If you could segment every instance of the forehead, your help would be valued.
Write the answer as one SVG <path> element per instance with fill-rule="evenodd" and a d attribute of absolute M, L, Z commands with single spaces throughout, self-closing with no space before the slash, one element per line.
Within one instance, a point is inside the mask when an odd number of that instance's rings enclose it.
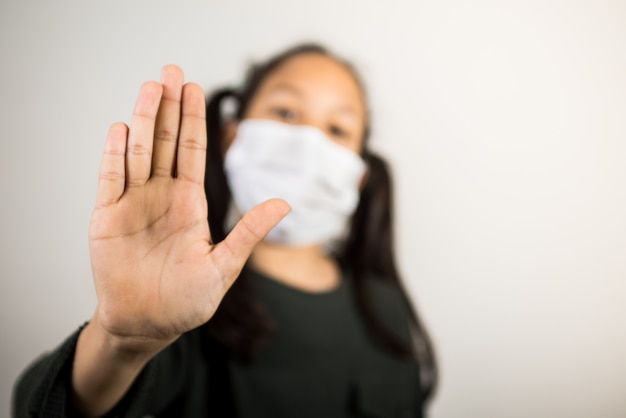
<path fill-rule="evenodd" d="M 360 114 L 365 114 L 364 96 L 361 87 L 352 72 L 342 63 L 331 57 L 318 53 L 305 53 L 290 58 L 273 71 L 262 84 L 259 93 L 267 93 L 286 84 L 310 96 L 323 96 L 347 106 L 354 107 Z"/>

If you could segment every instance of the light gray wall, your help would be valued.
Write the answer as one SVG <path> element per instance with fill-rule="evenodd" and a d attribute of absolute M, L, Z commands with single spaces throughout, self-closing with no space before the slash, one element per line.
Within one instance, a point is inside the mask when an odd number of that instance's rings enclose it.
<path fill-rule="evenodd" d="M 397 179 L 398 257 L 410 290 L 436 341 L 442 373 L 440 391 L 431 410 L 433 418 L 516 417 L 618 418 L 626 416 L 626 184 L 626 4 L 622 1 L 365 1 L 359 0 L 273 1 L 31 1 L 3 0 L 0 6 L 1 235 L 0 288 L 0 415 L 8 414 L 9 393 L 16 376 L 34 357 L 53 347 L 90 316 L 95 305 L 86 240 L 100 155 L 107 126 L 116 120 L 128 120 L 140 82 L 158 77 L 161 65 L 172 62 L 183 66 L 189 78 L 208 88 L 239 81 L 246 63 L 305 38 L 323 41 L 360 66 L 369 86 L 375 123 L 374 143 L 393 163 Z"/>

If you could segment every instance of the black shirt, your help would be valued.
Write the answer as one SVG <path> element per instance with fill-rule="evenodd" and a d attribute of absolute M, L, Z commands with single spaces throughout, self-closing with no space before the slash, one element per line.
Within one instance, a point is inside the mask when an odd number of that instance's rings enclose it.
<path fill-rule="evenodd" d="M 419 371 L 416 361 L 399 359 L 381 348 L 371 340 L 355 305 L 349 280 L 345 279 L 332 291 L 321 293 L 303 292 L 257 273 L 251 273 L 251 281 L 257 295 L 276 325 L 276 332 L 253 363 L 245 364 L 235 360 L 209 340 L 206 330 L 202 327 L 185 334 L 151 360 L 120 404 L 112 412 L 112 416 L 134 417 L 151 416 L 201 417 L 236 416 L 240 418 L 375 417 L 422 417 Z M 79 330 L 53 352 L 39 360 L 21 377 L 15 390 L 14 413 L 18 416 L 72 416 L 67 400 L 72 361 Z M 408 311 L 398 290 L 384 282 L 373 279 L 367 284 L 377 311 L 386 326 L 405 341 L 410 341 Z"/>

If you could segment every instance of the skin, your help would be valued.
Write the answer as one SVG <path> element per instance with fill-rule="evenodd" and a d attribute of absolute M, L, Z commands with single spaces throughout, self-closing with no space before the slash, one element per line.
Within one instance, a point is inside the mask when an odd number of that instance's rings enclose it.
<path fill-rule="evenodd" d="M 357 154 L 362 146 L 366 117 L 363 95 L 360 88 L 350 71 L 342 64 L 331 58 L 322 54 L 310 53 L 293 57 L 277 69 L 263 82 L 248 109 L 245 117 L 255 119 L 269 119 L 296 125 L 311 125 L 325 132 L 329 138 Z"/>
<path fill-rule="evenodd" d="M 130 124 L 115 123 L 109 130 L 102 159 L 96 204 L 90 225 L 89 240 L 92 268 L 98 303 L 92 318 L 78 338 L 72 373 L 72 402 L 83 416 L 102 416 L 118 403 L 149 360 L 184 333 L 201 325 L 209 320 L 250 255 L 252 265 L 274 276 L 273 265 L 280 264 L 282 268 L 276 279 L 307 290 L 318 291 L 336 285 L 339 276 L 337 268 L 318 246 L 294 249 L 259 242 L 289 212 L 289 206 L 283 201 L 274 199 L 259 205 L 246 214 L 223 242 L 212 245 L 207 218 L 207 203 L 203 185 L 206 142 L 204 93 L 198 85 L 183 83 L 183 73 L 177 66 L 164 66 L 160 82 L 147 82 L 141 87 Z M 263 83 L 246 117 L 280 120 L 289 123 L 313 125 L 329 133 L 329 137 L 356 152 L 360 149 L 365 113 L 360 89 L 348 71 L 332 59 L 314 53 L 291 58 Z M 233 136 L 225 139 L 227 146 Z"/>

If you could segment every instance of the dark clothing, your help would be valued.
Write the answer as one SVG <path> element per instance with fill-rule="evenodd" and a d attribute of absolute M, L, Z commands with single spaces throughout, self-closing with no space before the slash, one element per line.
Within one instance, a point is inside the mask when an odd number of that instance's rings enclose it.
<path fill-rule="evenodd" d="M 111 416 L 132 417 L 152 416 L 193 417 L 290 418 L 379 417 L 422 417 L 419 371 L 416 361 L 398 359 L 381 348 L 371 340 L 357 311 L 348 280 L 343 280 L 337 288 L 329 292 L 314 294 L 300 291 L 258 274 L 252 276 L 256 293 L 276 325 L 276 333 L 254 362 L 245 364 L 231 358 L 225 350 L 210 339 L 204 327 L 188 332 L 150 361 L 125 397 L 112 412 Z M 59 417 L 72 415 L 67 397 L 70 384 L 71 366 L 79 330 L 53 352 L 38 361 L 26 371 L 17 384 L 14 401 L 14 413 L 20 417 L 26 416 Z M 372 280 L 369 286 L 378 312 L 386 327 L 406 341 L 410 340 L 408 310 L 398 290 L 381 282 Z"/>

